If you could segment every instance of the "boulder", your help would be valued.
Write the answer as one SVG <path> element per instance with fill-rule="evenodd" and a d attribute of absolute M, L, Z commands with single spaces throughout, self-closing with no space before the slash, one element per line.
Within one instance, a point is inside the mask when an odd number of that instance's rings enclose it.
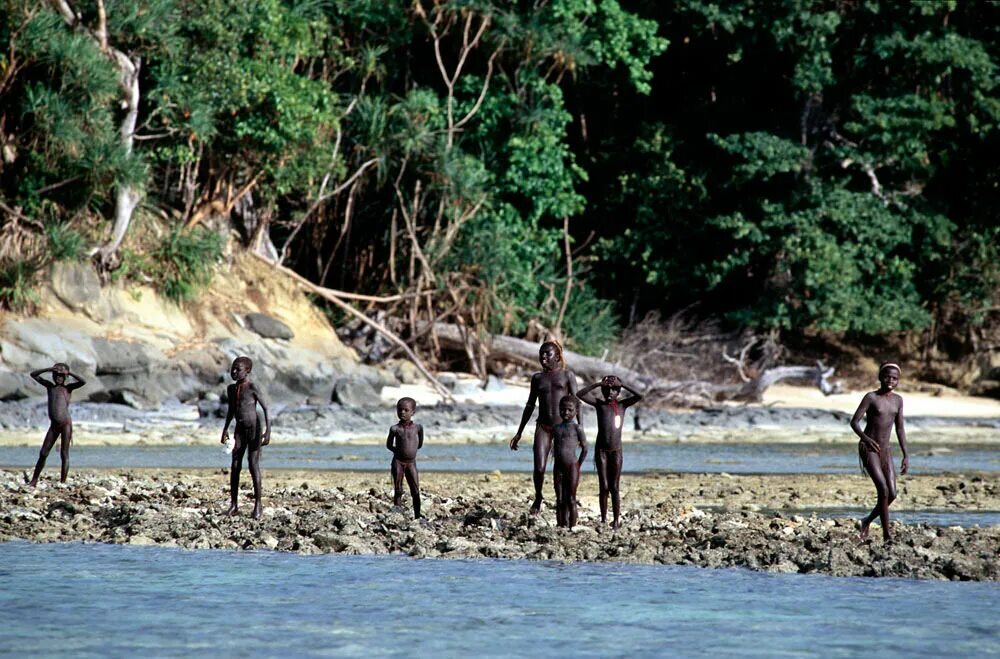
<path fill-rule="evenodd" d="M 0 401 L 14 401 L 24 399 L 33 395 L 39 395 L 44 393 L 43 388 L 32 381 L 29 375 L 17 373 L 4 369 L 0 369 Z M 31 389 L 34 386 L 36 390 Z"/>
<path fill-rule="evenodd" d="M 259 335 L 266 338 L 289 340 L 294 339 L 294 332 L 283 322 L 265 314 L 259 313 L 250 313 L 245 316 L 247 328 Z"/>
<path fill-rule="evenodd" d="M 357 407 L 369 407 L 376 406 L 381 404 L 379 392 L 365 380 L 353 378 L 341 378 L 335 384 L 331 400 L 346 406 Z"/>
<path fill-rule="evenodd" d="M 51 283 L 53 291 L 58 298 L 71 309 L 75 311 L 83 310 L 101 297 L 101 284 L 97 274 L 88 262 L 58 261 L 53 265 Z"/>

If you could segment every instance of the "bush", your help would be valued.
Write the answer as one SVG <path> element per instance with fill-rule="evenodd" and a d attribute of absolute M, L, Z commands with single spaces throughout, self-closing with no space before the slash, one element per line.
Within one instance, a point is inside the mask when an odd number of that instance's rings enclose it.
<path fill-rule="evenodd" d="M 76 260 L 84 251 L 84 238 L 80 233 L 70 228 L 65 224 L 53 221 L 46 225 L 46 232 L 49 254 L 54 261 L 68 260 Z"/>
<path fill-rule="evenodd" d="M 37 265 L 30 261 L 18 259 L 0 262 L 0 307 L 16 312 L 29 311 L 40 301 L 34 288 L 34 282 L 37 271 Z"/>
<path fill-rule="evenodd" d="M 179 228 L 172 231 L 152 252 L 152 275 L 159 290 L 172 301 L 179 303 L 194 299 L 200 289 L 208 285 L 212 279 L 213 267 L 220 259 L 222 254 L 222 238 L 217 234 L 199 227 L 192 231 L 185 231 Z"/>

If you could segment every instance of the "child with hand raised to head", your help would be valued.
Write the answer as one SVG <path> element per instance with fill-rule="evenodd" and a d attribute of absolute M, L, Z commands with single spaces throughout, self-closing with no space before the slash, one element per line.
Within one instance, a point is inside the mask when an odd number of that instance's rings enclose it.
<path fill-rule="evenodd" d="M 553 428 L 554 478 L 559 485 L 560 491 L 557 500 L 557 526 L 573 528 L 576 524 L 578 515 L 576 495 L 582 465 L 587 453 L 587 446 L 584 431 L 574 420 L 578 413 L 578 401 L 574 395 L 567 394 L 559 401 L 559 412 L 562 422 Z M 576 448 L 581 450 L 577 459 Z"/>
<path fill-rule="evenodd" d="M 423 427 L 412 420 L 416 405 L 415 400 L 407 396 L 398 400 L 396 410 L 399 423 L 392 426 L 389 430 L 385 447 L 393 453 L 391 468 L 394 491 L 394 506 L 400 507 L 403 493 L 403 479 L 408 483 L 414 510 L 414 519 L 422 518 L 419 490 L 419 477 L 416 464 L 416 455 L 423 443 Z"/>
<path fill-rule="evenodd" d="M 903 399 L 894 391 L 898 385 L 901 372 L 898 364 L 887 362 L 880 365 L 879 376 L 880 388 L 864 396 L 851 421 L 851 428 L 860 438 L 858 446 L 860 464 L 863 472 L 871 478 L 877 490 L 877 503 L 870 513 L 860 522 L 860 539 L 867 539 L 870 524 L 876 517 L 880 517 L 884 542 L 890 545 L 892 541 L 889 523 L 889 506 L 896 497 L 896 477 L 891 451 L 891 436 L 893 426 L 903 455 L 900 472 L 905 475 L 908 471 L 908 456 L 903 409 Z M 863 429 L 860 422 L 863 417 L 867 420 Z"/>
<path fill-rule="evenodd" d="M 60 482 L 64 484 L 67 480 L 69 464 L 69 450 L 72 440 L 72 422 L 69 412 L 69 404 L 72 392 L 86 384 L 84 380 L 70 371 L 69 367 L 63 363 L 56 363 L 50 368 L 35 370 L 29 374 L 34 380 L 46 388 L 48 400 L 48 411 L 50 426 L 44 438 L 38 459 L 29 486 L 35 487 L 50 452 L 57 438 L 61 438 L 60 454 L 61 460 Z M 51 371 L 51 381 L 42 378 L 41 375 Z M 76 382 L 66 383 L 66 377 L 73 377 Z"/>
<path fill-rule="evenodd" d="M 229 443 L 229 425 L 235 418 L 236 424 L 234 432 L 235 442 L 233 446 L 230 478 L 231 504 L 226 514 L 231 517 L 237 513 L 239 486 L 244 454 L 248 454 L 248 463 L 253 483 L 255 503 L 252 515 L 252 519 L 260 519 L 262 512 L 262 493 L 261 474 L 259 464 L 261 447 L 270 443 L 271 424 L 265 400 L 262 390 L 248 379 L 253 365 L 251 358 L 240 356 L 233 361 L 230 374 L 234 382 L 227 387 L 228 407 L 227 415 L 220 443 Z M 257 409 L 258 404 L 263 412 L 263 420 Z"/>
<path fill-rule="evenodd" d="M 623 464 L 622 441 L 622 432 L 625 410 L 642 400 L 642 395 L 626 385 L 617 376 L 607 375 L 599 382 L 585 387 L 577 395 L 580 400 L 595 407 L 597 412 L 598 432 L 595 444 L 595 464 L 599 481 L 599 498 L 602 523 L 606 523 L 609 493 L 612 499 L 613 513 L 612 528 L 620 528 L 620 478 Z M 623 400 L 618 400 L 623 387 L 631 395 Z M 599 387 L 601 392 L 600 398 L 594 390 Z"/>

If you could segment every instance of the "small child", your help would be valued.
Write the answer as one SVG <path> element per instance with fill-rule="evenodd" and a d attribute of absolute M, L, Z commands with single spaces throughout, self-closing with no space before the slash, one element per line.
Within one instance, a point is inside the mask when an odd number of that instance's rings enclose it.
<path fill-rule="evenodd" d="M 406 396 L 397 401 L 396 412 L 400 422 L 389 429 L 386 444 L 386 448 L 394 453 L 391 465 L 391 472 L 394 490 L 394 505 L 400 508 L 403 492 L 403 478 L 407 481 L 413 503 L 415 520 L 422 517 L 419 489 L 419 477 L 416 464 L 416 454 L 423 444 L 423 427 L 412 420 L 416 405 L 415 400 Z"/>
<path fill-rule="evenodd" d="M 561 486 L 557 502 L 557 526 L 573 528 L 576 524 L 578 515 L 576 493 L 580 476 L 580 470 L 587 453 L 587 445 L 583 430 L 574 420 L 578 413 L 578 403 L 575 395 L 567 394 L 559 400 L 559 414 L 563 421 L 553 428 L 554 477 Z M 581 448 L 579 458 L 575 455 L 577 447 Z"/>
<path fill-rule="evenodd" d="M 60 482 L 64 484 L 67 480 L 69 464 L 69 450 L 72 440 L 72 422 L 69 412 L 69 404 L 72 391 L 82 387 L 86 384 L 84 380 L 70 371 L 69 367 L 63 363 L 56 363 L 51 368 L 35 370 L 29 374 L 32 378 L 47 389 L 48 405 L 48 413 L 50 420 L 50 426 L 44 438 L 38 459 L 29 486 L 35 487 L 48 456 L 57 438 L 61 437 L 60 455 L 61 459 L 61 467 Z M 47 372 L 52 372 L 52 381 L 45 380 L 39 376 Z M 66 385 L 67 376 L 73 377 L 76 381 Z"/>
<path fill-rule="evenodd" d="M 908 457 L 903 409 L 903 399 L 893 391 L 898 385 L 901 372 L 898 364 L 887 362 L 880 365 L 879 376 L 880 388 L 864 396 L 851 421 L 851 427 L 860 438 L 858 449 L 861 468 L 872 479 L 877 491 L 877 503 L 870 513 L 860 523 L 860 540 L 867 539 L 870 524 L 876 517 L 880 517 L 884 543 L 892 544 L 889 522 L 889 506 L 896 497 L 896 479 L 890 444 L 893 425 L 895 426 L 897 438 L 903 454 L 900 473 L 905 475 L 908 471 Z M 860 424 L 862 417 L 867 419 L 863 431 Z"/>
<path fill-rule="evenodd" d="M 602 523 L 606 523 L 608 498 L 610 493 L 613 507 L 613 519 L 612 528 L 616 529 L 620 528 L 620 479 L 623 463 L 622 441 L 621 439 L 625 410 L 640 401 L 642 397 L 638 392 L 624 384 L 617 376 L 607 375 L 599 382 L 584 388 L 577 395 L 580 400 L 595 407 L 597 413 L 598 433 L 595 445 L 595 464 L 599 481 L 599 498 Z M 619 402 L 620 392 L 624 388 L 632 395 Z M 601 390 L 601 399 L 591 392 L 598 386 Z"/>
<path fill-rule="evenodd" d="M 243 458 L 249 449 L 248 463 L 253 483 L 255 503 L 251 518 L 260 519 L 262 512 L 262 497 L 261 476 L 259 464 L 261 447 L 270 443 L 271 425 L 263 391 L 248 379 L 253 365 L 251 358 L 240 356 L 233 361 L 231 368 L 231 376 L 234 382 L 227 387 L 228 411 L 220 443 L 227 444 L 229 440 L 228 427 L 235 417 L 236 422 L 230 474 L 231 504 L 226 514 L 231 517 L 237 513 L 239 487 Z M 256 409 L 258 403 L 263 413 L 263 423 Z M 262 425 L 266 426 L 262 434 Z"/>

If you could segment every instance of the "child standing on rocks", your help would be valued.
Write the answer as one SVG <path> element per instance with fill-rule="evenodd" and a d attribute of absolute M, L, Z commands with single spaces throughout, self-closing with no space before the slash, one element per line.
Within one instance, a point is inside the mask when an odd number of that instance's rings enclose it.
<path fill-rule="evenodd" d="M 414 519 L 422 518 L 419 489 L 419 477 L 416 464 L 416 455 L 423 443 L 423 427 L 412 420 L 416 405 L 415 400 L 406 396 L 398 400 L 396 410 L 399 423 L 392 426 L 389 430 L 385 447 L 394 453 L 391 465 L 391 472 L 394 490 L 394 506 L 401 507 L 404 477 L 408 484 L 414 509 Z"/>
<path fill-rule="evenodd" d="M 50 426 L 45 436 L 35 468 L 29 485 L 35 488 L 48 456 L 57 438 L 61 438 L 60 454 L 61 460 L 60 482 L 65 483 L 68 475 L 69 461 L 69 450 L 72 440 L 72 422 L 69 412 L 69 404 L 72 391 L 82 387 L 86 384 L 84 380 L 70 371 L 69 367 L 63 363 L 56 363 L 50 368 L 33 371 L 29 374 L 34 380 L 46 388 L 48 400 L 48 413 L 50 420 Z M 51 372 L 53 380 L 47 381 L 40 376 L 47 372 Z M 67 375 L 74 378 L 76 382 L 66 383 Z"/>
<path fill-rule="evenodd" d="M 597 412 L 598 432 L 595 444 L 595 464 L 599 481 L 599 498 L 602 523 L 606 523 L 609 493 L 612 499 L 613 513 L 612 529 L 620 529 L 620 478 L 623 464 L 622 441 L 622 432 L 625 410 L 643 399 L 641 394 L 624 384 L 617 376 L 607 375 L 599 382 L 584 388 L 577 395 L 580 400 L 595 407 Z M 618 401 L 623 388 L 631 394 L 628 398 Z M 600 399 L 593 390 L 600 386 L 601 395 Z"/>
<path fill-rule="evenodd" d="M 271 424 L 262 390 L 248 379 L 253 365 L 251 359 L 245 356 L 239 356 L 233 362 L 231 368 L 231 376 L 234 382 L 227 387 L 228 411 L 220 443 L 229 443 L 228 427 L 235 417 L 236 422 L 230 474 L 231 504 L 226 514 L 231 517 L 237 513 L 239 487 L 243 458 L 249 451 L 248 463 L 253 483 L 255 503 L 252 515 L 252 519 L 260 519 L 262 512 L 262 489 L 259 463 L 261 447 L 270 443 Z M 255 407 L 259 404 L 263 414 L 263 424 L 260 414 Z"/>
<path fill-rule="evenodd" d="M 893 425 L 903 454 L 900 472 L 905 475 L 908 470 L 908 460 L 902 398 L 894 392 L 899 382 L 901 372 L 898 364 L 887 362 L 880 365 L 879 376 L 880 388 L 865 395 L 851 420 L 851 427 L 860 438 L 858 446 L 860 464 L 863 471 L 872 479 L 877 491 L 877 503 L 870 513 L 860 522 L 860 539 L 866 540 L 871 522 L 880 516 L 884 543 L 888 544 L 892 542 L 889 523 L 889 506 L 896 497 L 896 478 L 890 444 Z M 866 417 L 866 425 L 862 431 L 860 420 Z"/>
<path fill-rule="evenodd" d="M 559 412 L 562 422 L 553 428 L 554 468 L 554 477 L 561 487 L 557 501 L 557 526 L 574 528 L 578 515 L 576 495 L 582 465 L 587 453 L 587 445 L 583 429 L 574 420 L 578 413 L 578 400 L 573 394 L 567 394 L 559 401 Z M 579 446 L 580 454 L 577 459 L 576 450 Z"/>

